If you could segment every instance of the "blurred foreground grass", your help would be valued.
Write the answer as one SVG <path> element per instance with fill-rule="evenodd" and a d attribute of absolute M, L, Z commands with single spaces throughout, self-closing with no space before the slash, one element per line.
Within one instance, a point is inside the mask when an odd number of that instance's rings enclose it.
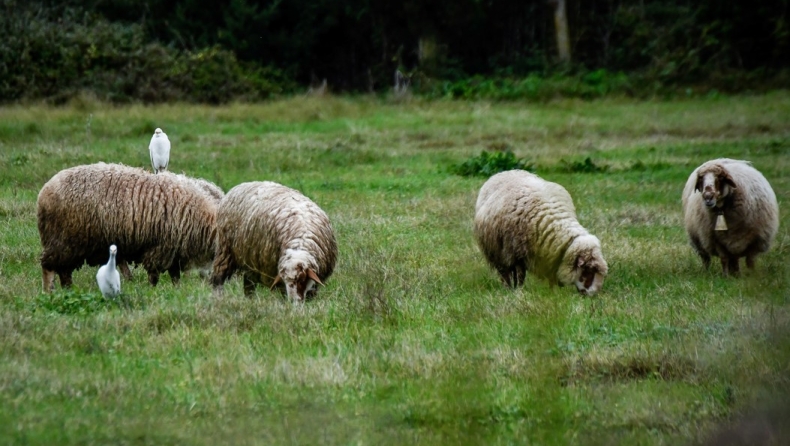
<path fill-rule="evenodd" d="M 434 444 L 672 444 L 701 442 L 715 425 L 790 388 L 788 228 L 783 224 L 773 250 L 740 279 L 722 279 L 718 265 L 705 272 L 687 244 L 680 213 L 680 191 L 693 168 L 712 157 L 748 158 L 770 180 L 779 200 L 783 223 L 787 221 L 790 184 L 790 94 L 780 92 L 764 95 L 666 102 L 564 101 L 543 104 L 425 101 L 390 102 L 367 98 L 297 98 L 258 105 L 233 105 L 219 108 L 185 105 L 112 107 L 80 102 L 64 108 L 10 106 L 0 109 L 0 420 L 0 442 L 8 444 L 280 444 L 285 443 Z M 255 299 L 244 299 L 239 280 L 231 280 L 224 298 L 216 299 L 198 275 L 190 272 L 177 288 L 166 279 L 151 289 L 139 269 L 117 303 L 101 299 L 90 267 L 77 271 L 73 290 L 41 295 L 35 205 L 38 190 L 57 170 L 100 160 L 149 168 L 147 144 L 155 127 L 163 128 L 172 140 L 171 170 L 212 180 L 226 190 L 243 181 L 272 180 L 300 189 L 328 212 L 337 233 L 341 255 L 336 271 L 316 300 L 295 308 L 281 296 L 260 289 Z M 533 279 L 517 292 L 502 288 L 476 248 L 471 232 L 475 194 L 486 178 L 455 176 L 450 169 L 485 150 L 511 150 L 545 178 L 563 184 L 574 197 L 580 222 L 600 238 L 611 270 L 602 293 L 592 300 Z"/>

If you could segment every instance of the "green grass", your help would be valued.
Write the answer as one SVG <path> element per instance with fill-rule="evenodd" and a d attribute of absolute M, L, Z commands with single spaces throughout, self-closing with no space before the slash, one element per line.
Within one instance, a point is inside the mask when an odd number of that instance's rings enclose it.
<path fill-rule="evenodd" d="M 778 92 L 766 95 L 655 102 L 619 100 L 563 101 L 542 104 L 430 101 L 391 102 L 368 98 L 296 98 L 259 105 L 234 105 L 218 108 L 184 105 L 110 107 L 91 103 L 73 107 L 8 106 L 0 109 L 0 429 L 2 444 L 618 444 L 695 444 L 737 414 L 790 390 L 790 283 L 788 217 L 790 187 L 790 93 Z M 196 273 L 188 273 L 177 288 L 166 278 L 154 289 L 139 269 L 116 303 L 101 299 L 91 267 L 75 272 L 73 290 L 41 294 L 35 202 L 39 188 L 61 168 L 101 161 L 148 167 L 147 145 L 155 127 L 162 127 L 172 140 L 171 170 L 214 181 L 226 190 L 243 181 L 273 180 L 302 190 L 329 214 L 337 234 L 341 255 L 335 272 L 315 301 L 297 307 L 265 289 L 247 300 L 236 277 L 227 285 L 224 297 L 216 298 Z M 523 290 L 504 290 L 475 245 L 471 227 L 476 195 L 485 178 L 452 175 L 451 168 L 487 150 L 510 149 L 546 179 L 565 185 L 574 198 L 580 222 L 600 238 L 611 272 L 595 299 L 530 278 Z M 680 193 L 689 174 L 700 163 L 717 156 L 748 159 L 769 178 L 779 200 L 783 224 L 772 251 L 758 258 L 757 269 L 738 279 L 723 278 L 717 264 L 706 273 L 687 243 L 681 220 Z"/>

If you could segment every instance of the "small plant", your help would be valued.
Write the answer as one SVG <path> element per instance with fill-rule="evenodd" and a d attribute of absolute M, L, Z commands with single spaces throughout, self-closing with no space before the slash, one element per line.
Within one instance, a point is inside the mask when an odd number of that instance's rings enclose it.
<path fill-rule="evenodd" d="M 664 170 L 669 168 L 672 166 L 668 163 L 664 162 L 648 163 L 643 163 L 640 159 L 629 166 L 626 170 L 633 171 L 648 171 L 650 172 L 660 170 Z"/>
<path fill-rule="evenodd" d="M 28 163 L 29 159 L 26 155 L 22 154 L 18 155 L 15 155 L 11 157 L 10 162 L 13 166 L 22 166 Z"/>
<path fill-rule="evenodd" d="M 48 294 L 43 294 L 39 295 L 35 302 L 35 307 L 43 310 L 63 314 L 77 314 L 84 315 L 93 313 L 101 310 L 111 305 L 111 301 L 104 299 L 100 294 L 82 291 L 75 289 L 69 289 Z"/>
<path fill-rule="evenodd" d="M 609 170 L 609 166 L 604 164 L 596 164 L 589 156 L 583 161 L 568 161 L 564 159 L 560 161 L 562 171 L 574 173 L 601 173 Z"/>
<path fill-rule="evenodd" d="M 511 150 L 492 152 L 482 151 L 479 156 L 473 157 L 462 163 L 457 165 L 451 166 L 450 172 L 461 176 L 478 176 L 487 177 L 500 172 L 516 169 L 521 169 L 530 171 L 534 170 L 534 166 L 522 159 L 518 159 Z"/>

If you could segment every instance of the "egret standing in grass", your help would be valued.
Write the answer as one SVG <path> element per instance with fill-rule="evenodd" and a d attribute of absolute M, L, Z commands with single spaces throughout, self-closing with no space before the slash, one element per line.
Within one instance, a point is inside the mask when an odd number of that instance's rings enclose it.
<path fill-rule="evenodd" d="M 155 173 L 159 173 L 161 171 L 166 171 L 169 163 L 170 146 L 170 142 L 166 134 L 159 128 L 157 127 L 149 145 L 149 150 L 153 169 Z"/>
<path fill-rule="evenodd" d="M 97 282 L 102 293 L 105 298 L 113 298 L 119 295 L 121 290 L 120 283 L 120 275 L 116 268 L 116 259 L 117 249 L 116 245 L 110 245 L 110 257 L 108 263 L 100 267 L 96 276 Z"/>

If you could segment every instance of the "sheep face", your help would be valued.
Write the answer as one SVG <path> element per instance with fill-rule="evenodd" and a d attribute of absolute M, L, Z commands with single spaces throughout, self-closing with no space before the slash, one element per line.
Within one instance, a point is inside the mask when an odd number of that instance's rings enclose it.
<path fill-rule="evenodd" d="M 591 296 L 596 294 L 602 287 L 606 271 L 606 266 L 602 269 L 600 264 L 594 259 L 586 259 L 581 256 L 577 260 L 577 265 L 574 271 L 577 279 L 573 282 L 581 295 Z"/>
<path fill-rule="evenodd" d="M 573 283 L 581 295 L 591 296 L 595 294 L 602 288 L 605 276 L 608 274 L 608 266 L 603 257 L 600 247 L 600 242 L 595 236 L 589 235 L 577 237 L 571 245 L 566 253 L 566 260 L 573 263 L 568 265 L 570 268 L 568 276 L 560 277 L 561 281 L 565 283 Z"/>
<path fill-rule="evenodd" d="M 698 177 L 695 187 L 695 191 L 701 192 L 705 206 L 709 208 L 721 207 L 724 199 L 728 197 L 736 186 L 731 176 L 721 168 L 704 171 L 700 171 Z"/>
<path fill-rule="evenodd" d="M 284 283 L 287 296 L 294 302 L 300 302 L 313 297 L 317 290 L 317 285 L 323 285 L 316 273 L 310 265 L 308 252 L 297 250 L 287 249 L 285 257 L 280 263 L 278 274 L 272 286 L 273 287 L 281 281 Z"/>

